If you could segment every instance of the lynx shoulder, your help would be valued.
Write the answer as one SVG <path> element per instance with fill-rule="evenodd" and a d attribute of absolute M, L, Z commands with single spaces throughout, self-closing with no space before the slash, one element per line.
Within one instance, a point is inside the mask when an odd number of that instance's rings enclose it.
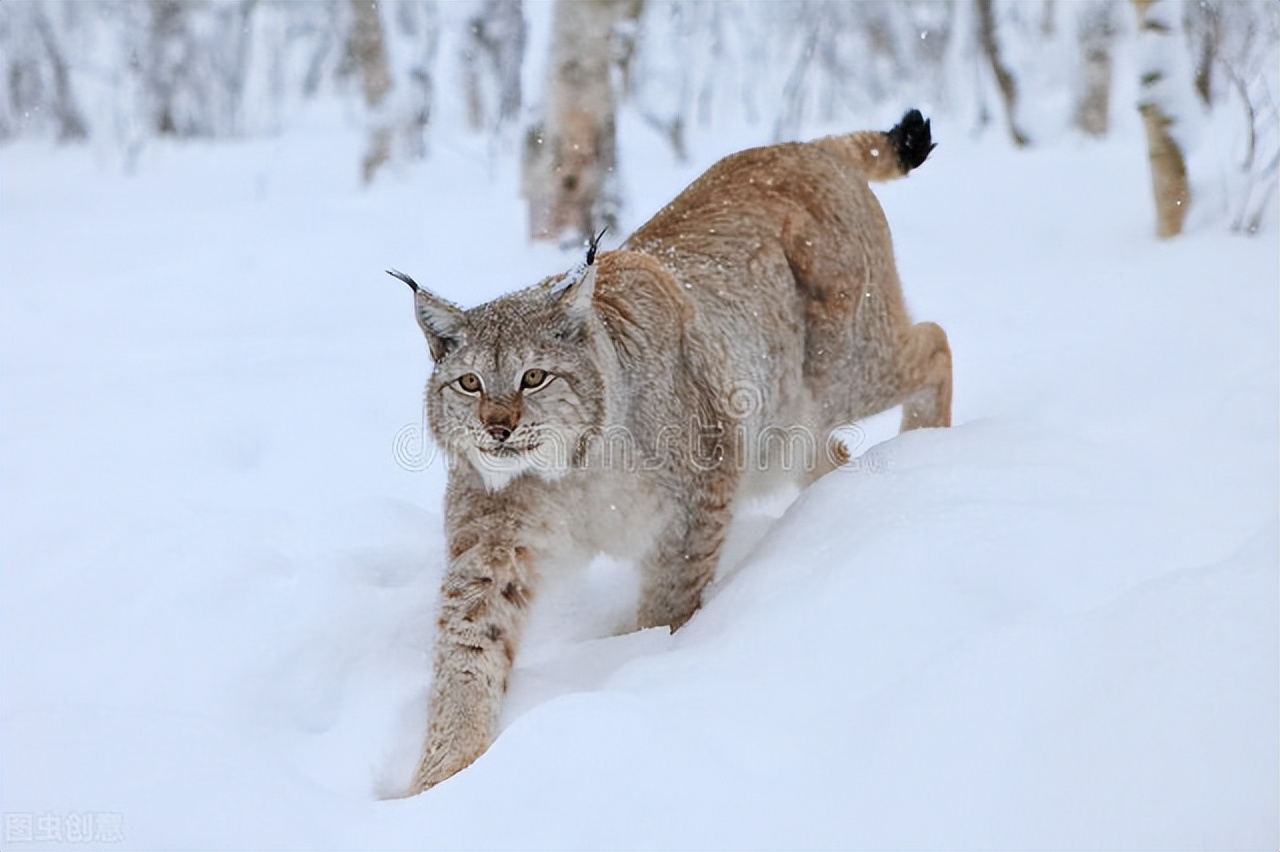
<path fill-rule="evenodd" d="M 529 608 L 544 574 L 602 551 L 635 560 L 643 576 L 636 625 L 681 627 L 694 613 L 717 567 L 727 525 L 742 496 L 784 483 L 807 484 L 847 457 L 832 435 L 841 426 L 901 404 L 903 429 L 950 425 L 951 355 L 944 330 L 932 323 L 913 324 L 905 307 L 887 221 L 867 182 L 901 177 L 922 163 L 933 148 L 929 122 L 913 109 L 895 128 L 747 150 L 717 163 L 621 245 L 566 273 L 466 311 L 393 272 L 414 289 L 416 315 L 436 364 L 425 394 L 430 428 L 450 463 L 445 518 L 449 562 L 442 588 L 426 746 L 410 792 L 425 790 L 473 762 L 491 742 Z"/>

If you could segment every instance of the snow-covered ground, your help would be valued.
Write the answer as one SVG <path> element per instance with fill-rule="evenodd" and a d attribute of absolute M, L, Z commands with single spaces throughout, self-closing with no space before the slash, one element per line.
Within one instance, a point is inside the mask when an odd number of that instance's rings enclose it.
<path fill-rule="evenodd" d="M 14 144 L 0 150 L 0 803 L 6 848 L 691 848 L 1272 849 L 1277 848 L 1279 296 L 1277 229 L 1247 240 L 1204 220 L 1173 243 L 1154 241 L 1143 142 L 1133 121 L 1104 144 L 1068 142 L 1022 153 L 935 122 L 942 148 L 909 180 L 881 187 L 913 311 L 946 327 L 955 350 L 955 428 L 894 437 L 892 418 L 867 425 L 859 461 L 786 504 L 745 512 L 705 607 L 682 632 L 613 635 L 635 593 L 627 567 L 601 563 L 552 592 L 513 679 L 503 735 L 477 764 L 421 797 L 388 800 L 408 779 L 424 734 L 433 612 L 442 565 L 442 466 L 421 439 L 420 393 L 430 364 L 404 287 L 381 272 L 390 265 L 469 305 L 568 267 L 579 255 L 526 244 L 515 168 L 466 139 L 437 137 L 430 160 L 357 188 L 358 136 L 320 118 L 276 142 L 148 147 L 128 177 L 111 151 Z M 640 123 L 623 123 L 623 161 L 633 227 L 717 156 L 763 137 L 730 133 L 679 167 Z"/>

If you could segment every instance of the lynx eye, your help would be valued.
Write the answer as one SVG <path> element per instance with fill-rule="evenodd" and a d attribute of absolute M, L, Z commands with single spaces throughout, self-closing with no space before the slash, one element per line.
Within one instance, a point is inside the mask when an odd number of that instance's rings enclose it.
<path fill-rule="evenodd" d="M 460 389 L 468 393 L 476 393 L 481 390 L 482 384 L 479 376 L 474 373 L 467 373 L 457 379 L 456 383 Z"/>
<path fill-rule="evenodd" d="M 550 376 L 545 370 L 535 368 L 526 371 L 522 378 L 521 385 L 522 389 L 535 389 L 543 385 Z"/>

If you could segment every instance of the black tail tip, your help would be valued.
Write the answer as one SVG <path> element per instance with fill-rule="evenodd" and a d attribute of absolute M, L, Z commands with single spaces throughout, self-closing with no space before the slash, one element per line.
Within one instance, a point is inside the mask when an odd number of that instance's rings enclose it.
<path fill-rule="evenodd" d="M 886 133 L 891 142 L 904 174 L 922 165 L 936 145 L 931 138 L 930 120 L 924 118 L 919 110 L 911 109 L 905 113 L 899 123 Z"/>

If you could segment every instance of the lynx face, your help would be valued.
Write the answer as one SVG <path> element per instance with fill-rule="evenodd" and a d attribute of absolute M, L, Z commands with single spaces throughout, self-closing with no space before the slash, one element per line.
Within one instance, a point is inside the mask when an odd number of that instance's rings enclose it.
<path fill-rule="evenodd" d="M 417 301 L 419 319 L 437 362 L 427 388 L 427 410 L 432 432 L 453 465 L 469 464 L 480 474 L 488 491 L 498 491 L 526 472 L 553 481 L 568 472 L 586 435 L 603 424 L 602 380 L 585 343 L 586 314 L 576 309 L 579 300 L 590 300 L 590 281 L 558 290 L 555 278 L 538 285 L 465 312 L 419 289 Z"/>

